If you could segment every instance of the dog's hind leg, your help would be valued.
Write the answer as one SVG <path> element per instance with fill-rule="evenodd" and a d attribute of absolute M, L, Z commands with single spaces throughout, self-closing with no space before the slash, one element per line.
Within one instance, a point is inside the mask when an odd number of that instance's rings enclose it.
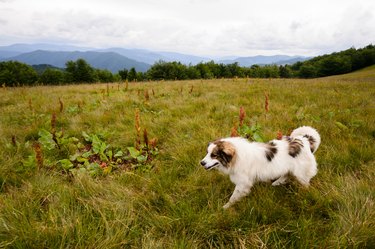
<path fill-rule="evenodd" d="M 249 194 L 251 189 L 252 185 L 236 185 L 235 189 L 229 200 L 223 207 L 225 209 L 226 209 L 233 205 L 233 204 Z"/>
<path fill-rule="evenodd" d="M 288 179 L 288 176 L 286 175 L 284 175 L 282 176 L 276 180 L 272 183 L 272 186 L 276 186 L 281 185 L 286 183 Z"/>

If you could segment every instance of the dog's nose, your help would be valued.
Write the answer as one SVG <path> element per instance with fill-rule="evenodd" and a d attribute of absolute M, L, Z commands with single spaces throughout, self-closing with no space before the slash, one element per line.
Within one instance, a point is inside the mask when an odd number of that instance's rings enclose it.
<path fill-rule="evenodd" d="M 200 160 L 200 164 L 203 166 L 207 165 L 206 164 L 206 162 L 202 160 L 201 162 Z"/>

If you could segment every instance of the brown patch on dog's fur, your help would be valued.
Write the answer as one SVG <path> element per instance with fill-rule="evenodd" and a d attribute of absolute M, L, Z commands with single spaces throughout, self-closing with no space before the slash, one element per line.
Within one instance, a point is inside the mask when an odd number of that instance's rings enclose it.
<path fill-rule="evenodd" d="M 292 140 L 293 139 L 289 136 L 284 136 L 283 135 L 282 140 L 288 141 L 286 142 L 291 142 Z"/>
<path fill-rule="evenodd" d="M 308 140 L 310 144 L 310 149 L 312 153 L 314 152 L 315 148 L 315 142 L 316 142 L 315 138 L 309 135 L 304 135 L 304 138 L 305 136 Z"/>
<path fill-rule="evenodd" d="M 294 158 L 300 153 L 303 146 L 303 144 L 301 140 L 299 139 L 292 139 L 289 143 L 289 155 L 293 157 Z"/>
<path fill-rule="evenodd" d="M 219 160 L 222 165 L 226 167 L 229 167 L 234 164 L 235 159 L 236 155 L 234 146 L 231 143 L 224 141 L 219 140 L 212 143 L 216 145 L 211 154 L 211 158 L 213 158 Z"/>
<path fill-rule="evenodd" d="M 266 144 L 266 148 L 265 155 L 268 161 L 271 162 L 277 152 L 278 151 L 275 143 L 274 142 L 270 142 Z"/>

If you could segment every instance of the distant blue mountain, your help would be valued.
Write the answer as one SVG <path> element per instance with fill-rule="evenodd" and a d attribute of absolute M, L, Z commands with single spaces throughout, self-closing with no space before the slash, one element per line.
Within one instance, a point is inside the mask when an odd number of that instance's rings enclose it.
<path fill-rule="evenodd" d="M 187 65 L 191 64 L 195 65 L 201 62 L 205 62 L 211 60 L 209 58 L 172 52 L 155 52 L 147 50 L 139 49 L 112 48 L 107 49 L 97 50 L 95 51 L 102 52 L 114 52 L 127 57 L 131 59 L 149 64 L 153 64 L 161 60 L 166 62 L 170 62 L 177 61 Z"/>
<path fill-rule="evenodd" d="M 0 60 L 15 60 L 32 65 L 43 64 L 49 64 L 58 67 L 64 67 L 67 60 L 76 60 L 80 58 L 85 59 L 88 63 L 94 67 L 102 69 L 107 69 L 113 72 L 117 72 L 123 68 L 129 69 L 133 67 L 142 72 L 146 71 L 156 62 L 161 60 L 167 62 L 177 61 L 187 65 L 192 64 L 192 65 L 213 60 L 217 63 L 231 64 L 237 62 L 241 66 L 249 67 L 255 64 L 261 65 L 270 64 L 282 65 L 287 64 L 292 64 L 298 61 L 303 61 L 309 59 L 307 57 L 282 55 L 242 57 L 229 56 L 221 58 L 211 58 L 172 52 L 160 52 L 141 49 L 117 48 L 98 49 L 94 48 L 65 45 L 43 44 L 15 44 L 8 46 L 0 46 Z"/>
<path fill-rule="evenodd" d="M 16 52 L 20 54 L 23 53 L 30 52 L 38 50 L 57 51 L 85 51 L 94 50 L 93 48 L 85 47 L 81 47 L 69 45 L 64 45 L 58 44 L 60 45 L 53 44 L 39 43 L 35 44 L 31 44 L 17 43 L 18 44 L 14 44 L 7 46 L 0 46 L 0 53 L 4 51 L 7 51 Z"/>
<path fill-rule="evenodd" d="M 307 57 L 295 56 L 282 55 L 266 56 L 258 55 L 260 56 L 244 57 L 239 57 L 234 59 L 228 60 L 222 60 L 218 62 L 220 63 L 229 64 L 237 62 L 240 66 L 249 67 L 256 64 L 259 65 L 277 64 L 276 65 L 292 64 L 298 61 L 303 61 L 308 59 Z"/>
<path fill-rule="evenodd" d="M 50 51 L 38 50 L 33 52 L 25 53 L 10 58 L 2 59 L 7 61 L 12 60 L 22 62 L 31 65 L 44 64 L 48 64 L 56 67 L 63 68 L 65 67 L 65 63 L 70 60 L 76 61 L 78 59 L 82 58 L 95 68 L 106 69 L 114 73 L 116 73 L 124 68 L 129 69 L 133 67 L 138 71 L 143 72 L 147 71 L 150 67 L 150 65 L 145 63 L 136 61 L 123 56 L 116 53 L 110 52 L 95 52 L 91 51 L 83 52 L 77 51 L 73 52 L 65 51 Z"/>
<path fill-rule="evenodd" d="M 310 59 L 313 57 L 303 57 L 299 56 L 291 59 L 279 61 L 276 63 L 274 64 L 281 65 L 291 65 L 297 62 L 302 62 Z"/>

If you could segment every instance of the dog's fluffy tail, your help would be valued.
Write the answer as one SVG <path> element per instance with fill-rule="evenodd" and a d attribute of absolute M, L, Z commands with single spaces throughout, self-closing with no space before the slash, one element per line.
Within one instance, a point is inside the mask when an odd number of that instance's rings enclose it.
<path fill-rule="evenodd" d="M 321 140 L 320 136 L 316 129 L 313 128 L 308 126 L 303 126 L 293 130 L 293 131 L 290 136 L 293 138 L 300 136 L 307 138 L 308 142 L 309 140 L 311 152 L 314 153 L 316 152 L 320 144 Z"/>

